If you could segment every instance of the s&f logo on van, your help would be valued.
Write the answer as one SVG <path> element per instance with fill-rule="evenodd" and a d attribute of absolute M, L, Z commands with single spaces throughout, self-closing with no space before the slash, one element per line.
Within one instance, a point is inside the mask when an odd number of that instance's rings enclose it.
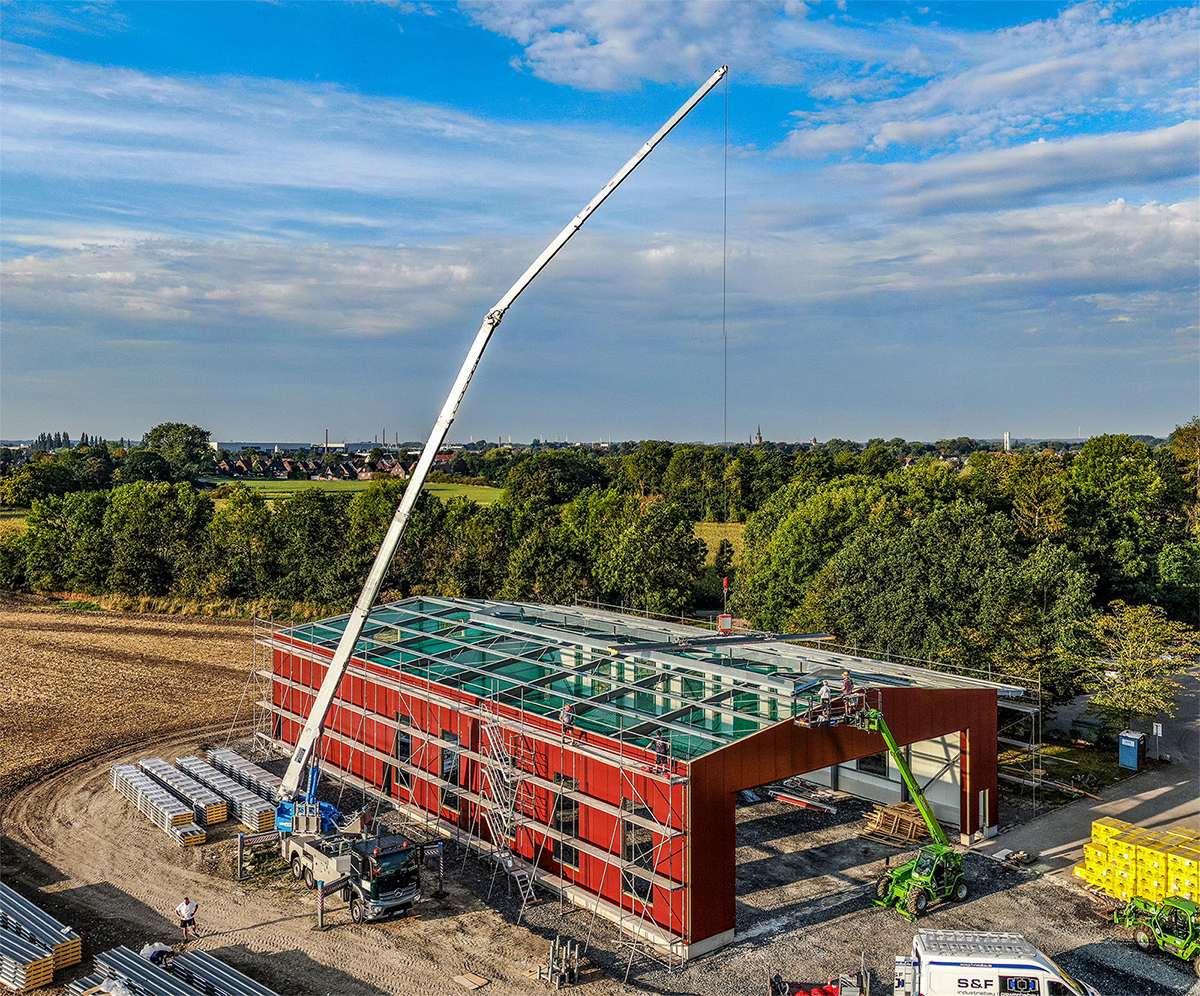
<path fill-rule="evenodd" d="M 995 991 L 995 980 L 974 978 L 976 979 L 958 978 L 957 985 L 960 990 L 979 991 Z"/>

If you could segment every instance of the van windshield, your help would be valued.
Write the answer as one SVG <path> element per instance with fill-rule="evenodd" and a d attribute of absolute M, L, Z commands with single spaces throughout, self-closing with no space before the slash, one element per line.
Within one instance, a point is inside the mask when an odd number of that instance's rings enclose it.
<path fill-rule="evenodd" d="M 1078 996 L 1086 996 L 1087 992 L 1084 986 L 1075 979 L 1050 958 L 1046 956 L 1047 963 L 1058 973 L 1065 984 Z"/>

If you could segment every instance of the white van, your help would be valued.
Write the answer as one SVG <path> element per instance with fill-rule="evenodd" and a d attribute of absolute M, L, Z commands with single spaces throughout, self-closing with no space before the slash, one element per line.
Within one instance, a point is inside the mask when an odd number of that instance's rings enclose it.
<path fill-rule="evenodd" d="M 915 937 L 911 957 L 896 956 L 894 996 L 1006 996 L 1010 994 L 1032 994 L 1036 996 L 1100 996 L 1094 988 L 1073 978 L 1017 933 L 955 931 L 920 929 Z"/>

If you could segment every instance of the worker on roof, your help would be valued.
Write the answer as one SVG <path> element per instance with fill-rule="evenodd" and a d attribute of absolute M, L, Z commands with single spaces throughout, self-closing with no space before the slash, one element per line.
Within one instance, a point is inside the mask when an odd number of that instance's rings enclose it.
<path fill-rule="evenodd" d="M 660 772 L 664 772 L 668 769 L 669 761 L 669 744 L 661 730 L 658 730 L 651 744 L 656 756 L 656 770 Z"/>
<path fill-rule="evenodd" d="M 827 680 L 822 680 L 818 695 L 819 706 L 827 719 L 830 715 L 831 697 L 831 691 Z"/>
<path fill-rule="evenodd" d="M 563 731 L 564 737 L 569 737 L 573 735 L 575 719 L 572 704 L 567 701 L 561 708 L 559 716 Z"/>

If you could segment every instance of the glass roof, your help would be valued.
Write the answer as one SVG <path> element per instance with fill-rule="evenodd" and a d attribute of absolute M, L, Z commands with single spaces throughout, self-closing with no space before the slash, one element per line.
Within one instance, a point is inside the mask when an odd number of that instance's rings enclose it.
<path fill-rule="evenodd" d="M 1018 694 L 1014 687 L 783 642 L 768 633 L 738 633 L 724 638 L 707 629 L 640 618 L 588 607 L 418 597 L 373 608 L 353 656 L 442 686 L 446 694 L 469 693 L 553 719 L 566 702 L 573 706 L 576 727 L 643 747 L 661 730 L 677 760 L 690 760 L 792 716 L 804 706 L 803 693 L 822 678 L 840 686 L 842 668 L 849 669 L 857 686 L 989 687 L 1006 694 Z M 284 630 L 280 634 L 332 651 L 344 630 L 346 615 Z"/>

